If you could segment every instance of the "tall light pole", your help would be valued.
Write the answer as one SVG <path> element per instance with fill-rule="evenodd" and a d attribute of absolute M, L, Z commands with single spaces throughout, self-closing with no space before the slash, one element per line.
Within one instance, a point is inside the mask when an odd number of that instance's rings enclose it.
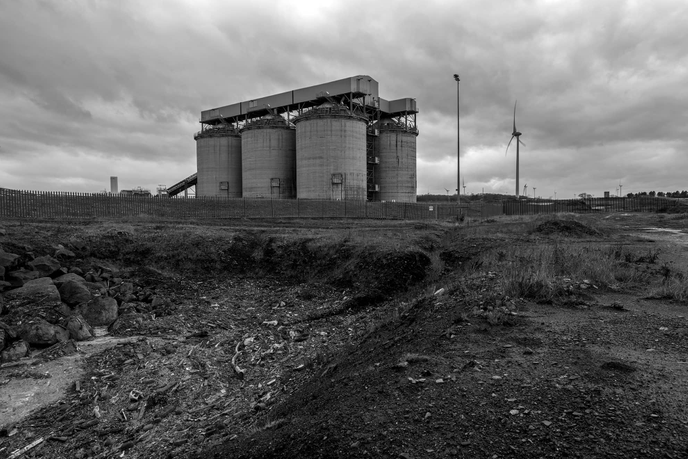
<path fill-rule="evenodd" d="M 460 79 L 458 74 L 454 74 L 454 78 L 457 83 L 457 189 L 457 204 L 460 205 L 460 147 Z"/>

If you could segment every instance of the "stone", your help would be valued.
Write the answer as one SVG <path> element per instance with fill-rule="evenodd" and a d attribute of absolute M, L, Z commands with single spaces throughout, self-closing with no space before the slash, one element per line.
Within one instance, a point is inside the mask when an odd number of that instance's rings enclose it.
<path fill-rule="evenodd" d="M 5 267 L 1 266 L 0 267 L 0 278 L 4 279 L 5 274 L 6 270 Z"/>
<path fill-rule="evenodd" d="M 82 270 L 78 267 L 72 267 L 69 269 L 69 273 L 78 274 L 76 275 L 83 276 L 83 270 Z"/>
<path fill-rule="evenodd" d="M 6 252 L 0 249 L 0 266 L 7 268 L 13 265 L 17 258 L 20 256 L 12 253 Z"/>
<path fill-rule="evenodd" d="M 41 277 L 39 272 L 32 270 L 26 270 L 25 268 L 21 268 L 18 270 L 12 271 L 7 274 L 6 278 L 10 283 L 15 288 L 23 286 L 26 282 L 37 279 Z"/>
<path fill-rule="evenodd" d="M 108 278 L 115 277 L 120 275 L 119 269 L 112 264 L 102 261 L 98 263 L 93 265 L 94 270 L 95 270 L 102 276 L 106 273 Z"/>
<path fill-rule="evenodd" d="M 83 284 L 87 287 L 88 287 L 91 292 L 96 295 L 104 295 L 107 291 L 107 287 L 105 283 L 101 282 L 91 282 L 87 281 Z"/>
<path fill-rule="evenodd" d="M 36 258 L 32 261 L 27 264 L 42 275 L 40 277 L 48 277 L 53 275 L 57 271 L 61 268 L 60 262 L 56 259 L 50 256 L 42 256 Z"/>
<path fill-rule="evenodd" d="M 0 352 L 5 349 L 6 346 L 9 341 L 9 336 L 8 338 L 7 333 L 4 329 L 0 328 Z"/>
<path fill-rule="evenodd" d="M 1 353 L 1 358 L 3 362 L 10 362 L 14 361 L 19 360 L 27 355 L 29 350 L 29 345 L 24 341 L 20 340 L 15 342 Z"/>
<path fill-rule="evenodd" d="M 60 293 L 50 278 L 46 277 L 28 281 L 22 287 L 8 291 L 3 294 L 6 302 L 6 307 L 11 310 L 15 307 L 30 304 L 35 307 L 50 306 L 59 306 L 61 303 Z"/>
<path fill-rule="evenodd" d="M 18 336 L 15 329 L 6 324 L 2 322 L 0 322 L 0 330 L 3 330 L 8 341 L 11 340 L 16 339 Z"/>
<path fill-rule="evenodd" d="M 53 281 L 57 287 L 59 289 L 65 282 L 69 281 L 73 281 L 83 283 L 86 281 L 80 274 L 75 273 L 71 271 L 68 273 L 53 279 Z"/>
<path fill-rule="evenodd" d="M 61 246 L 55 251 L 54 256 L 56 258 L 74 258 L 75 256 L 74 252 Z"/>
<path fill-rule="evenodd" d="M 76 341 L 83 341 L 92 339 L 94 336 L 94 330 L 82 316 L 78 314 L 72 316 L 68 319 L 66 324 L 66 328 L 71 338 Z"/>
<path fill-rule="evenodd" d="M 58 325 L 51 324 L 44 320 L 45 319 L 34 319 L 22 325 L 19 331 L 19 336 L 25 341 L 32 345 L 37 345 L 41 346 L 46 345 L 50 345 L 69 340 L 69 334 L 66 329 L 63 328 Z"/>
<path fill-rule="evenodd" d="M 60 267 L 58 270 L 53 273 L 50 277 L 54 278 L 59 277 L 68 273 L 68 269 L 64 267 Z"/>
<path fill-rule="evenodd" d="M 77 310 L 91 326 L 107 326 L 114 322 L 118 316 L 118 307 L 117 302 L 114 298 L 108 297 L 96 297 L 87 303 L 82 304 L 78 306 Z"/>
<path fill-rule="evenodd" d="M 75 306 L 82 303 L 86 303 L 93 299 L 91 292 L 87 286 L 82 282 L 75 280 L 69 280 L 61 284 L 58 291 L 63 302 L 71 306 Z"/>

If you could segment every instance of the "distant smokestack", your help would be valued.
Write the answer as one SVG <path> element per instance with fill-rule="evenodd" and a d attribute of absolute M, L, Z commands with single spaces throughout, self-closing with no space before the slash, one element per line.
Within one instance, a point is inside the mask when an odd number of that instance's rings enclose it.
<path fill-rule="evenodd" d="M 116 176 L 112 176 L 111 175 L 110 180 L 111 193 L 116 194 L 118 193 L 118 179 Z"/>

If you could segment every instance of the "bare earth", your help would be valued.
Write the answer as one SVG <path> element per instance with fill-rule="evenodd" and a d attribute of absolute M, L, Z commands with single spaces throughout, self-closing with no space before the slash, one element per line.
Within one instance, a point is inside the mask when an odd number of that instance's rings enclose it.
<path fill-rule="evenodd" d="M 138 221 L 61 225 L 50 222 L 2 222 L 1 247 L 15 253 L 30 245 L 36 256 L 50 252 L 50 245 L 84 243 L 73 264 L 86 269 L 99 259 L 118 265 L 124 278 L 163 302 L 138 304 L 118 329 L 95 341 L 78 343 L 79 353 L 46 362 L 35 358 L 0 370 L 0 457 L 43 438 L 25 457 L 192 457 L 287 458 L 386 457 L 390 458 L 509 457 L 688 457 L 688 302 L 655 293 L 663 285 L 685 285 L 688 274 L 687 215 L 609 214 L 581 217 L 506 218 L 468 224 L 360 221 L 234 221 L 212 226 Z M 506 294 L 510 265 L 547 246 L 580 254 L 608 254 L 625 277 L 602 283 L 561 271 L 553 278 L 561 293 L 550 298 L 534 291 L 515 298 Z M 525 263 L 518 268 L 533 274 L 516 281 L 542 288 L 534 280 L 539 269 Z"/>

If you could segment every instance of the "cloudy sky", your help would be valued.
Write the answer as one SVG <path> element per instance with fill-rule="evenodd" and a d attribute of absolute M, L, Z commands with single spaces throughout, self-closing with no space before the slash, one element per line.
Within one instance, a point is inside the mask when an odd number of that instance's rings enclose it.
<path fill-rule="evenodd" d="M 584 191 L 597 196 L 623 185 L 623 192 L 688 190 L 688 3 L 683 0 L 405 1 L 243 1 L 7 0 L 0 3 L 0 188 L 95 192 L 109 188 L 109 176 L 118 176 L 120 188 L 169 186 L 196 171 L 194 133 L 202 110 L 360 74 L 370 75 L 380 83 L 380 95 L 386 99 L 416 97 L 418 106 L 418 195 L 456 189 L 457 87 L 452 74 L 461 74 L 461 169 L 467 192 L 515 192 L 515 149 L 504 152 L 511 135 L 514 100 L 518 99 L 517 126 L 527 147 L 521 147 L 521 186 L 528 184 L 528 194 L 565 198 Z"/>

